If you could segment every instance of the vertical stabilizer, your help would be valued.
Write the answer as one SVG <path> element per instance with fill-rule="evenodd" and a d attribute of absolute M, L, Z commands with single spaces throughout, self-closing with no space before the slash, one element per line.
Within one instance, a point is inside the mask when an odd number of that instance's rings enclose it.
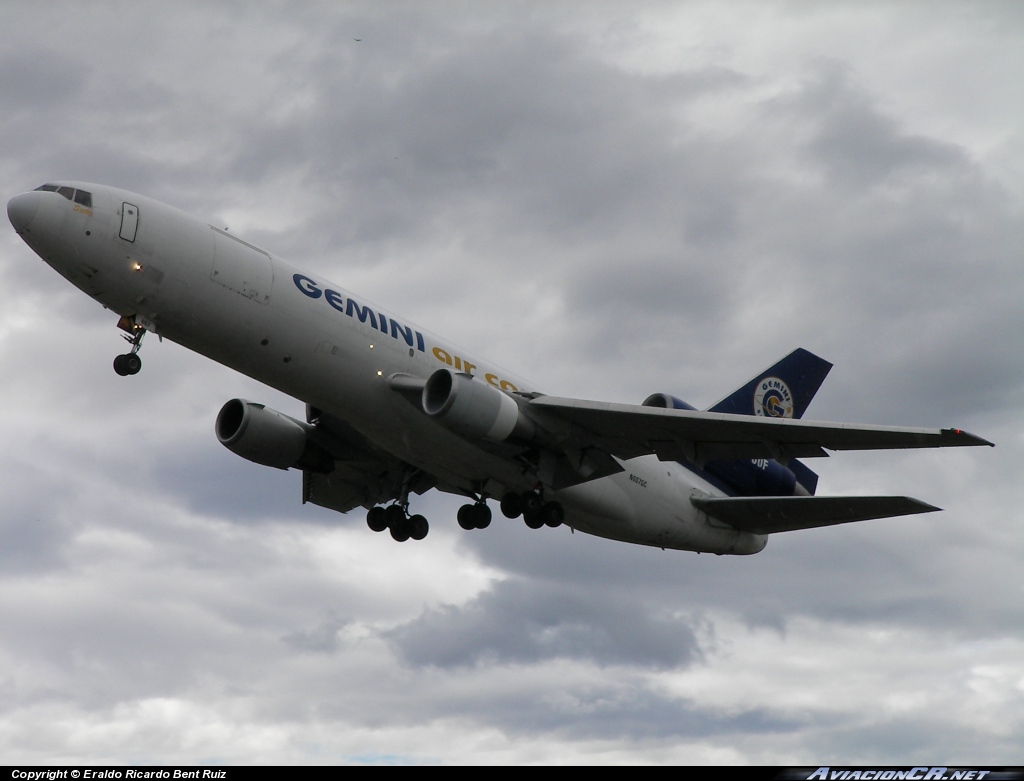
<path fill-rule="evenodd" d="M 770 417 L 800 419 L 803 415 L 831 368 L 832 364 L 802 348 L 798 348 L 709 409 L 713 412 Z M 811 495 L 815 493 L 818 475 L 802 463 L 794 459 L 785 464 L 797 482 Z"/>
<path fill-rule="evenodd" d="M 800 419 L 832 367 L 832 364 L 802 348 L 798 348 L 713 406 L 707 411 L 734 414 Z"/>

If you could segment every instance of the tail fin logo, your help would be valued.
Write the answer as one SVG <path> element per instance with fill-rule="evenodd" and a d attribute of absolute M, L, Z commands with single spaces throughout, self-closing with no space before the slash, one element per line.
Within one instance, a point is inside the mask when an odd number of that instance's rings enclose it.
<path fill-rule="evenodd" d="M 794 411 L 793 396 L 787 384 L 781 379 L 774 377 L 765 377 L 760 381 L 754 394 L 753 405 L 755 416 L 779 418 L 792 418 Z"/>

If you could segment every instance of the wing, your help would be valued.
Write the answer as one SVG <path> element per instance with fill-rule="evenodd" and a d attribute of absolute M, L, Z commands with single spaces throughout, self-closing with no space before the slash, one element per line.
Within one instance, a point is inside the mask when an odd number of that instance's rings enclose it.
<path fill-rule="evenodd" d="M 561 439 L 601 449 L 622 460 L 653 453 L 663 460 L 687 460 L 697 465 L 713 460 L 771 458 L 782 461 L 789 459 L 827 456 L 826 450 L 861 450 L 976 446 L 993 444 L 959 429 L 934 429 L 890 427 L 820 422 L 618 404 L 543 396 L 530 400 L 528 410 Z"/>
<path fill-rule="evenodd" d="M 410 491 L 420 495 L 436 485 L 433 477 L 421 472 L 410 472 L 401 461 L 377 447 L 347 424 L 338 419 L 307 407 L 307 421 L 316 423 L 316 436 L 319 444 L 333 456 L 334 471 L 325 473 L 308 470 L 303 471 L 302 501 L 311 503 L 343 513 L 360 506 L 368 508 L 398 498 L 406 479 Z"/>
<path fill-rule="evenodd" d="M 711 516 L 741 530 L 758 534 L 765 534 L 827 526 L 872 519 L 938 511 L 938 508 L 912 498 L 895 496 L 874 496 L 870 497 L 820 497 L 692 498 L 691 503 Z"/>

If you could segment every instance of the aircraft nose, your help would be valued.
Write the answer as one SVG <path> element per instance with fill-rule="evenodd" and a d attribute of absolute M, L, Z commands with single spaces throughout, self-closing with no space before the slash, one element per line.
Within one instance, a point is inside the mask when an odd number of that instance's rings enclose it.
<path fill-rule="evenodd" d="M 40 200 L 40 194 L 34 191 L 15 196 L 7 203 L 7 211 L 10 222 L 18 233 L 24 232 L 32 221 L 38 211 Z"/>

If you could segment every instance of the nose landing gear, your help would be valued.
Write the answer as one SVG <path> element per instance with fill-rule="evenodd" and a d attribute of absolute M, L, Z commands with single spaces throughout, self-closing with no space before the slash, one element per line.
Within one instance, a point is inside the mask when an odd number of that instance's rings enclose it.
<path fill-rule="evenodd" d="M 134 317 L 122 317 L 117 326 L 127 332 L 122 337 L 132 345 L 129 353 L 116 356 L 113 362 L 113 367 L 118 376 L 128 376 L 137 374 L 141 369 L 142 363 L 138 353 L 147 329 Z"/>
<path fill-rule="evenodd" d="M 135 353 L 120 355 L 116 356 L 113 362 L 113 367 L 116 373 L 121 376 L 128 376 L 136 374 L 141 370 L 141 358 Z"/>

